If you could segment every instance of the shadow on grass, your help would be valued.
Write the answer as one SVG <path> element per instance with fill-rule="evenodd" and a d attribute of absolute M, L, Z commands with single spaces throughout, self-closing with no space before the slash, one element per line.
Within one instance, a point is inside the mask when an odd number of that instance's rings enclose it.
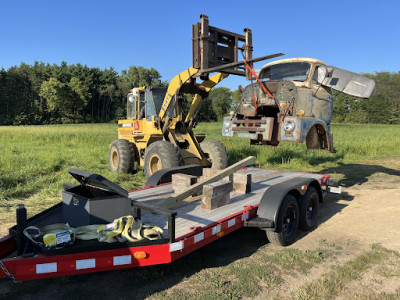
<path fill-rule="evenodd" d="M 344 187 L 349 187 L 353 186 L 357 184 L 359 185 L 368 181 L 368 177 L 376 173 L 383 173 L 389 175 L 400 176 L 400 170 L 392 169 L 378 165 L 373 165 L 351 164 L 347 164 L 339 162 L 337 167 L 328 168 L 320 171 L 319 173 L 326 174 L 343 174 L 344 178 L 339 181 L 339 184 Z"/>
<path fill-rule="evenodd" d="M 279 151 L 274 152 L 269 154 L 265 161 L 260 162 L 261 165 L 265 163 L 273 164 L 277 164 L 290 163 L 290 161 L 294 159 L 298 159 L 304 162 L 313 166 L 329 162 L 334 163 L 344 159 L 344 154 L 327 155 L 324 149 L 310 155 L 310 151 L 314 151 L 316 150 L 299 151 L 296 149 L 288 149 L 280 148 Z M 248 148 L 230 149 L 229 152 L 230 159 L 230 163 L 234 163 L 243 159 L 249 156 L 254 156 L 260 158 L 260 151 L 262 151 L 261 147 L 265 147 L 267 146 L 249 146 Z"/>
<path fill-rule="evenodd" d="M 283 149 L 280 152 L 270 156 L 267 160 L 268 163 L 276 164 L 287 163 L 294 159 L 299 159 L 313 166 L 315 166 L 324 163 L 331 162 L 335 162 L 339 161 L 343 159 L 343 155 L 327 156 L 323 155 L 311 156 L 307 156 L 307 152 L 303 153 L 292 149 Z M 313 151 L 312 149 L 308 151 Z"/>
<path fill-rule="evenodd" d="M 318 214 L 317 226 L 308 231 L 299 230 L 297 234 L 297 240 L 299 240 L 311 233 L 315 230 L 321 225 L 326 222 L 340 212 L 350 204 L 346 203 L 338 203 L 338 200 L 343 200 L 350 201 L 354 199 L 354 196 L 350 195 L 346 193 L 342 193 L 340 196 L 335 194 L 324 197 L 324 202 L 320 206 L 320 210 Z"/>
<path fill-rule="evenodd" d="M 231 164 L 235 163 L 248 157 L 249 156 L 253 156 L 257 157 L 259 153 L 256 148 L 247 147 L 249 148 L 242 149 L 244 148 L 234 149 L 229 149 L 229 159 Z"/>

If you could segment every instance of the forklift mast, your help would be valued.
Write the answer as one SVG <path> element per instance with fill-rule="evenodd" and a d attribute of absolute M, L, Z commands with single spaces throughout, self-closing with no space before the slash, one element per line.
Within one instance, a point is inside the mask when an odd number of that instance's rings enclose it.
<path fill-rule="evenodd" d="M 180 93 L 194 94 L 194 98 L 190 107 L 189 113 L 185 119 L 185 123 L 189 124 L 195 116 L 203 99 L 207 97 L 210 90 L 222 80 L 231 74 L 249 77 L 248 71 L 243 64 L 239 64 L 239 51 L 244 51 L 246 60 L 251 60 L 253 48 L 252 43 L 252 33 L 250 29 L 244 28 L 245 35 L 233 33 L 216 27 L 210 26 L 208 16 L 200 15 L 201 22 L 192 26 L 193 54 L 193 66 L 174 77 L 170 83 L 159 114 L 159 121 L 165 121 L 164 118 L 170 104 L 174 102 Z M 196 84 L 197 77 L 204 81 L 200 84 Z M 215 72 L 219 72 L 210 78 L 209 74 Z M 168 126 L 165 126 L 165 131 Z"/>

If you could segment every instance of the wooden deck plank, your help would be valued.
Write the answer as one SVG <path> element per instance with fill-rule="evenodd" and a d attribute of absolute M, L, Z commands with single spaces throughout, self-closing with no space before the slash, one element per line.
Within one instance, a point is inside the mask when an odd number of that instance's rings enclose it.
<path fill-rule="evenodd" d="M 201 197 L 196 197 L 186 200 L 171 208 L 173 210 L 177 212 L 175 225 L 176 229 L 175 231 L 176 237 L 189 233 L 191 227 L 206 226 L 226 217 L 242 210 L 244 206 L 258 204 L 266 190 L 273 185 L 281 183 L 295 177 L 313 178 L 317 179 L 323 175 L 296 172 L 260 169 L 254 168 L 247 168 L 238 172 L 252 174 L 252 189 L 251 193 L 245 194 L 240 194 L 233 191 L 230 193 L 231 199 L 228 204 L 210 211 L 201 208 Z M 156 203 L 161 199 L 170 197 L 173 194 L 172 185 L 166 185 L 144 190 L 130 192 L 129 197 L 134 201 L 146 201 L 146 203 Z M 146 212 L 142 212 L 142 222 L 158 226 L 164 230 L 164 236 L 168 236 L 167 217 L 153 214 Z"/>

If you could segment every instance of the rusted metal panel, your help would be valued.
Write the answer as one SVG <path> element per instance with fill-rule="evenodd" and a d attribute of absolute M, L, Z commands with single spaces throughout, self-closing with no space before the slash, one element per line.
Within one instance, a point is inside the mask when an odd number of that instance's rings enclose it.
<path fill-rule="evenodd" d="M 257 127 L 235 127 L 231 129 L 235 132 L 240 131 L 259 132 L 264 132 L 265 130 L 265 128 Z"/>
<path fill-rule="evenodd" d="M 238 138 L 245 138 L 254 140 L 265 141 L 271 141 L 273 129 L 274 118 L 267 117 L 263 117 L 257 120 L 251 119 L 233 121 L 233 122 L 242 121 L 242 124 L 246 124 L 246 127 L 236 126 L 238 127 L 232 127 L 232 131 L 238 133 Z"/>
<path fill-rule="evenodd" d="M 239 50 L 244 50 L 246 59 L 251 59 L 253 50 L 252 43 L 252 34 L 251 30 L 246 28 L 244 29 L 245 35 L 235 33 L 215 27 L 209 25 L 209 20 L 207 15 L 200 15 L 201 22 L 192 26 L 193 63 L 193 67 L 201 69 L 202 73 L 212 73 L 208 69 L 217 67 L 233 63 L 237 63 L 239 60 Z M 224 70 L 225 73 L 246 76 L 246 71 L 244 65 L 236 65 Z M 239 47 L 239 43 L 244 43 L 243 47 Z"/>
<path fill-rule="evenodd" d="M 245 119 L 243 120 L 235 120 L 231 123 L 236 124 L 266 124 L 266 120 L 249 119 Z"/>

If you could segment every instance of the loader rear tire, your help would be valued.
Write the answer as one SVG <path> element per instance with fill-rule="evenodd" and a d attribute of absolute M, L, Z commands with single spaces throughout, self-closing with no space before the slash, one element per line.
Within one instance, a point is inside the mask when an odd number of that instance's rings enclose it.
<path fill-rule="evenodd" d="M 146 151 L 144 158 L 144 172 L 147 179 L 156 172 L 162 169 L 177 167 L 183 164 L 183 160 L 178 150 L 172 143 L 165 141 L 156 141 L 149 145 Z"/>
<path fill-rule="evenodd" d="M 109 163 L 111 172 L 129 173 L 133 173 L 134 169 L 134 164 L 136 157 L 135 145 L 131 143 L 127 140 L 120 139 L 113 141 L 110 147 L 109 158 Z"/>
<path fill-rule="evenodd" d="M 225 146 L 220 142 L 215 140 L 206 140 L 199 144 L 202 150 L 208 159 L 211 163 L 211 168 L 214 169 L 220 170 L 225 169 L 228 165 L 228 159 L 229 159 L 227 150 Z"/>

